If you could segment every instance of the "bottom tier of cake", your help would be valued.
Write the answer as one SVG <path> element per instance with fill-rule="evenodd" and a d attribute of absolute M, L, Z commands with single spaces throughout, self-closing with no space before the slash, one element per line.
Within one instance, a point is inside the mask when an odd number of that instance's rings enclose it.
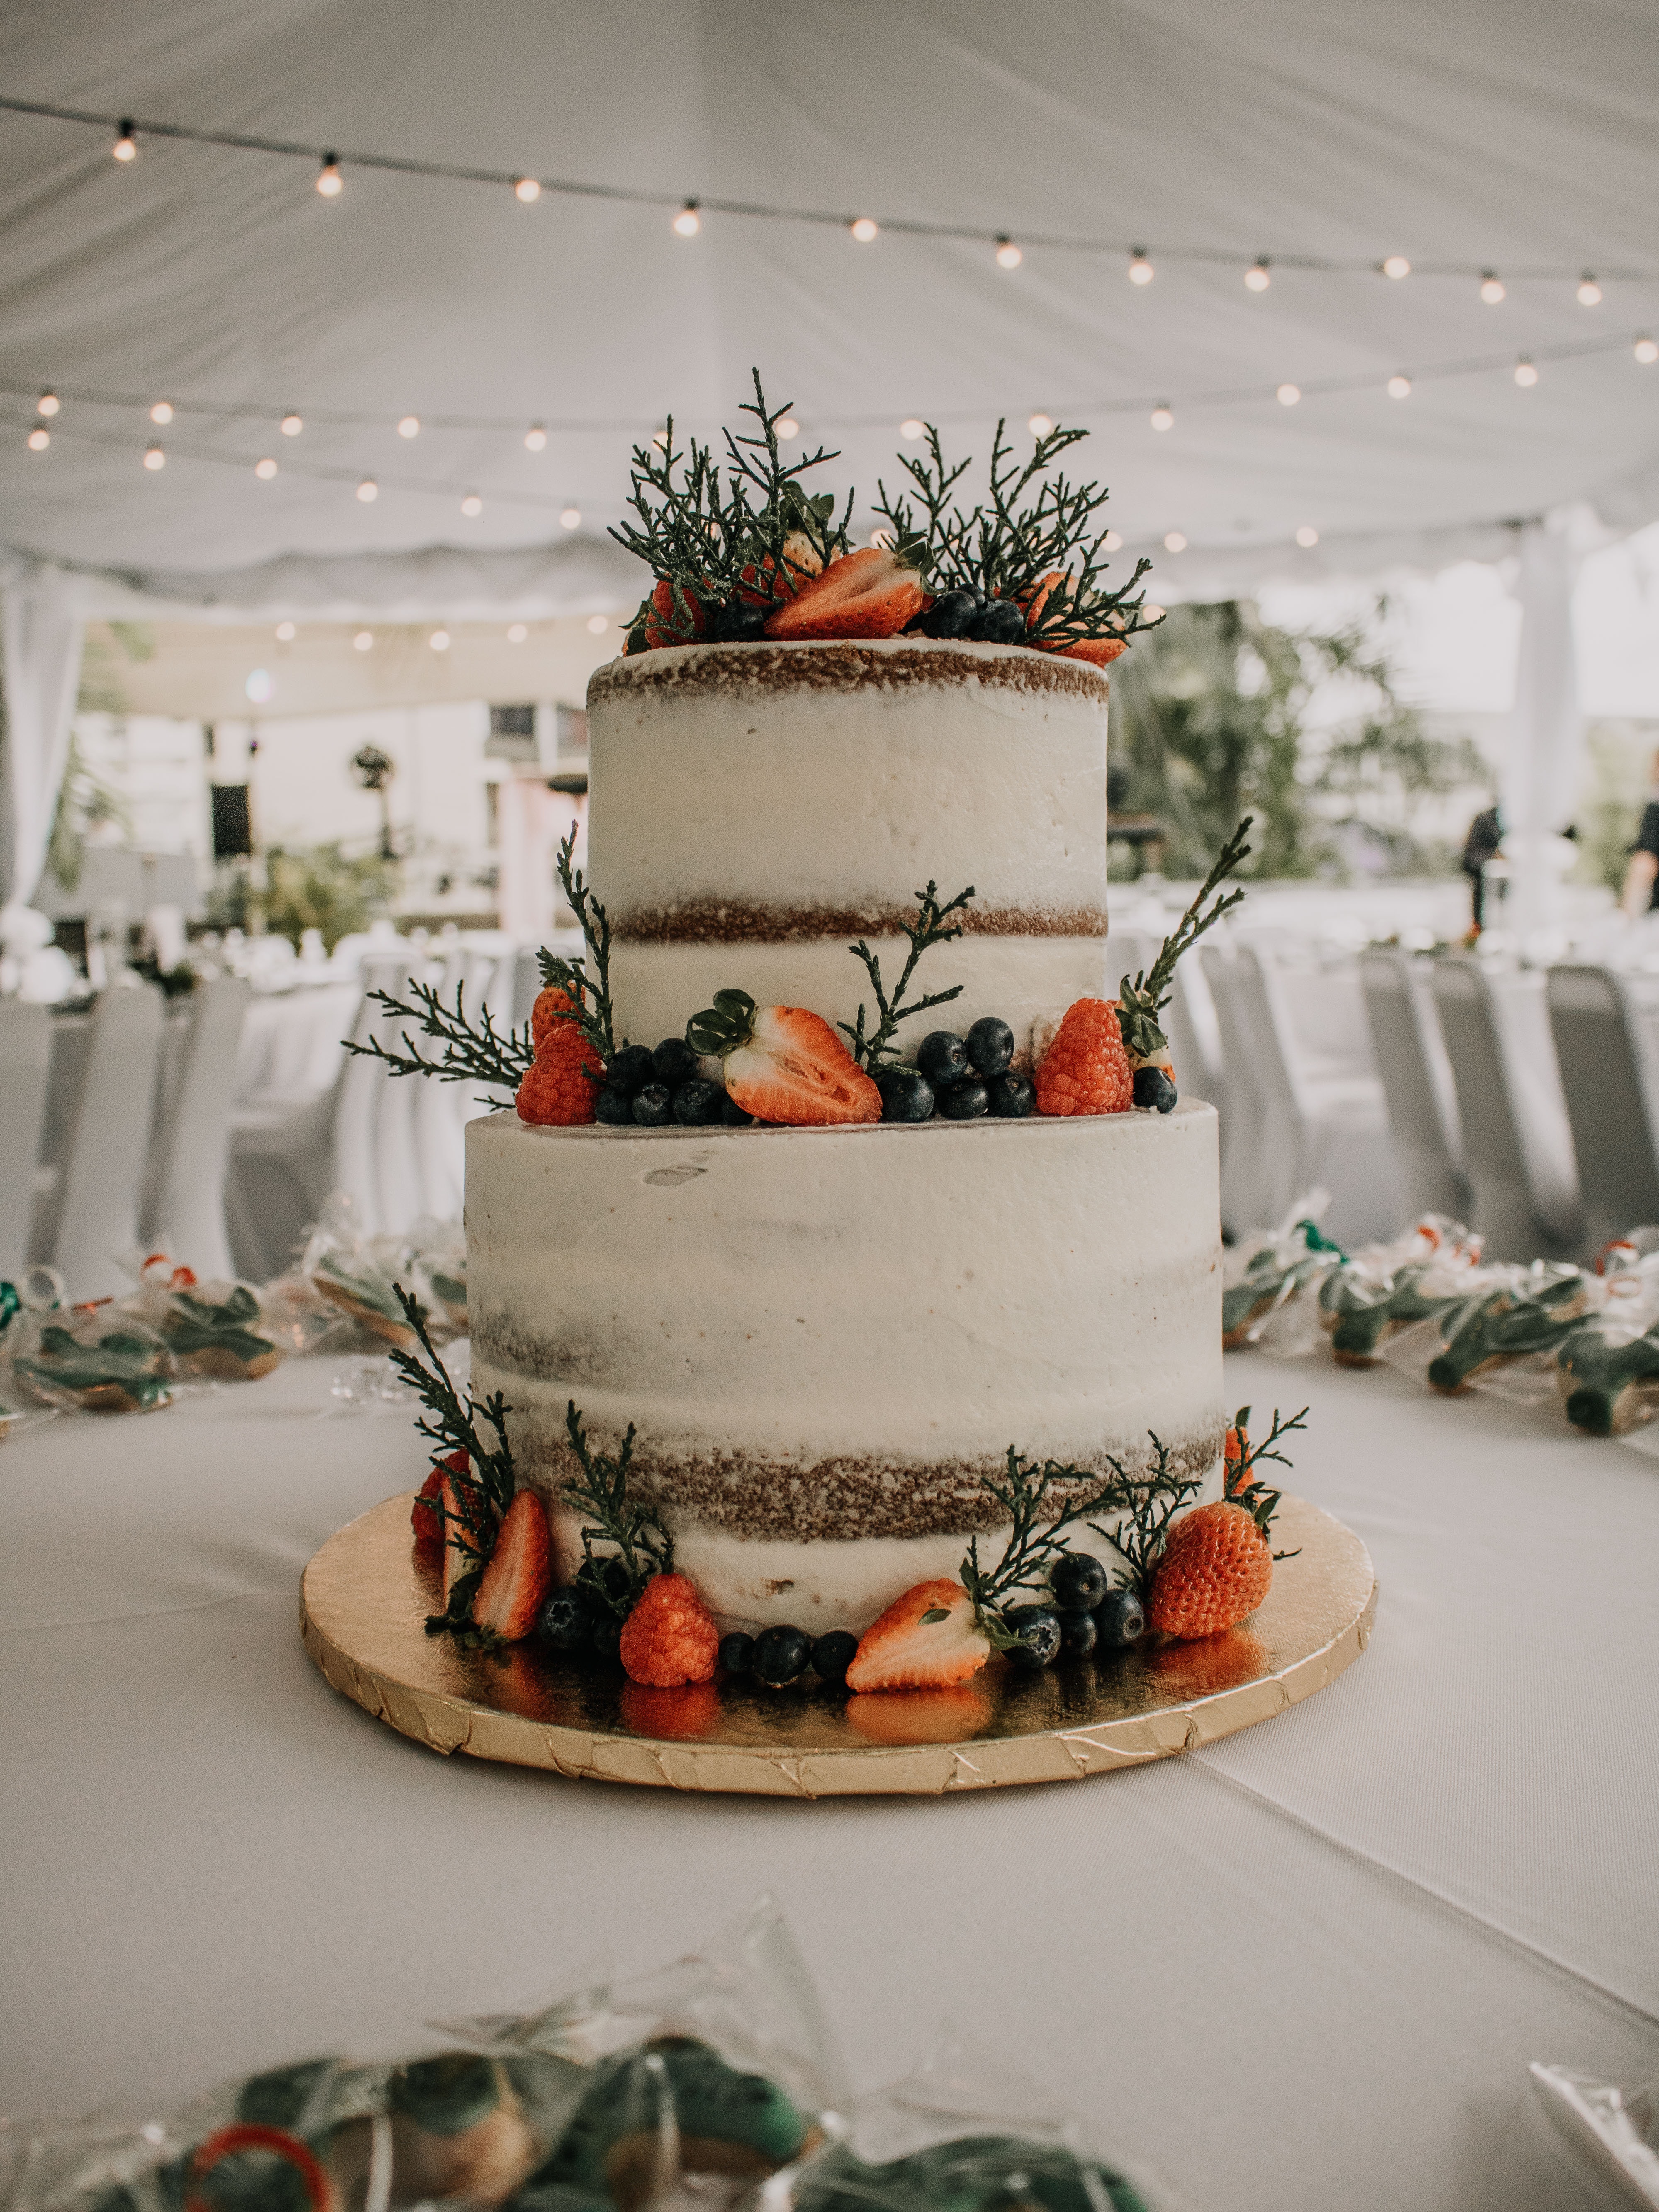
<path fill-rule="evenodd" d="M 534 1129 L 502 1113 L 468 1126 L 466 1220 L 474 1389 L 504 1394 L 520 1478 L 547 1498 L 566 1576 L 580 1559 L 580 1523 L 561 1504 L 573 1467 L 565 1417 L 573 1401 L 593 1439 L 609 1450 L 635 1425 L 635 1492 L 656 1502 L 676 1540 L 678 1559 L 724 1625 L 862 1628 L 902 1590 L 928 1576 L 956 1573 L 970 1534 L 994 1547 L 1000 1513 L 981 1485 L 1015 1447 L 1024 1457 L 1103 1471 L 1107 1456 L 1140 1469 L 1159 1439 L 1177 1473 L 1215 1478 L 1223 1434 L 1216 1115 L 1185 1102 L 1173 1114 L 818 1129 Z"/>

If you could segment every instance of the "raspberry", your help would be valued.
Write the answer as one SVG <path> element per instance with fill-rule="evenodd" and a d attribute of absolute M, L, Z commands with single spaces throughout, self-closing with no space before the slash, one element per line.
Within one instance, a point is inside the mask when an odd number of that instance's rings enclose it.
<path fill-rule="evenodd" d="M 515 1102 L 520 1120 L 534 1125 L 573 1126 L 594 1122 L 602 1075 L 597 1053 L 574 1022 L 558 1020 L 521 1082 Z"/>
<path fill-rule="evenodd" d="M 1219 1501 L 1199 1507 L 1176 1522 L 1154 1574 L 1146 1613 L 1151 1626 L 1185 1641 L 1205 1638 L 1230 1628 L 1253 1613 L 1267 1596 L 1273 1577 L 1273 1558 L 1268 1542 L 1247 1508 Z"/>
<path fill-rule="evenodd" d="M 573 1003 L 568 994 L 554 986 L 544 988 L 534 1001 L 531 1016 L 532 1051 L 539 1057 L 551 1034 L 562 1025 L 558 1018 L 572 1012 Z"/>
<path fill-rule="evenodd" d="M 694 1585 L 682 1574 L 653 1576 L 622 1628 L 620 1656 L 625 1670 L 633 1681 L 661 1689 L 709 1680 L 714 1673 L 720 1639 L 718 1631 Z"/>
<path fill-rule="evenodd" d="M 1066 1012 L 1036 1073 L 1037 1112 L 1048 1115 L 1098 1115 L 1127 1111 L 1133 1103 L 1133 1076 L 1122 1042 L 1115 1002 L 1085 997 L 1074 1003 Z"/>

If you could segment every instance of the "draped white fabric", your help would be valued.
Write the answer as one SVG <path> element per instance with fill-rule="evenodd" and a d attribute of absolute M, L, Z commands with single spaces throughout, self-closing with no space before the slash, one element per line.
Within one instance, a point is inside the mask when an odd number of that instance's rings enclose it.
<path fill-rule="evenodd" d="M 85 580 L 44 564 L 15 560 L 0 565 L 0 653 L 3 653 L 5 728 L 0 748 L 0 800 L 3 808 L 3 844 L 0 846 L 0 908 L 25 904 L 33 895 L 44 869 L 58 789 L 62 777 L 79 678 L 83 632 L 82 610 L 88 589 Z"/>
<path fill-rule="evenodd" d="M 1552 890 L 1559 875 L 1550 849 L 1575 809 L 1583 771 L 1584 740 L 1572 622 L 1572 591 L 1582 558 L 1570 515 L 1558 515 L 1522 526 L 1516 588 L 1522 616 L 1513 714 L 1502 763 L 1501 800 L 1505 854 L 1511 872 L 1505 920 L 1522 933 L 1549 922 Z"/>

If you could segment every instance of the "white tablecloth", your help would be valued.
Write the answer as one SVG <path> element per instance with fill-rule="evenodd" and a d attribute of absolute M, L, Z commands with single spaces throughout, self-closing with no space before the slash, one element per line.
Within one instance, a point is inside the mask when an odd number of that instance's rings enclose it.
<path fill-rule="evenodd" d="M 599 1950 L 630 1972 L 689 1949 L 764 1890 L 781 1901 L 816 1974 L 860 2086 L 904 2071 L 941 2018 L 991 2044 L 1083 2112 L 1099 2144 L 1164 2175 L 1182 2203 L 1230 2212 L 1393 2206 L 1525 2212 L 1594 2202 L 1538 2140 L 1523 2072 L 1534 2057 L 1626 2080 L 1659 2069 L 1657 1465 L 1623 1445 L 1577 1440 L 1489 1401 L 1434 1401 L 1389 1371 L 1355 1374 L 1239 1354 L 1228 1363 L 1235 1397 L 1315 1409 L 1296 1486 L 1343 1516 L 1371 1547 L 1382 1589 L 1370 1651 L 1329 1690 L 1204 1753 L 1073 1784 L 936 1802 L 699 1800 L 438 1759 L 333 1695 L 302 1656 L 295 1587 L 307 1557 L 342 1522 L 418 1477 L 424 1462 L 403 1413 L 330 1417 L 325 1363 L 118 1425 L 58 1423 L 0 1449 L 5 1539 L 1 1549 L 0 2105 L 13 2110 L 179 2099 L 222 2076 L 315 2050 L 409 2048 L 424 2019 L 532 2004 L 578 1978 Z"/>

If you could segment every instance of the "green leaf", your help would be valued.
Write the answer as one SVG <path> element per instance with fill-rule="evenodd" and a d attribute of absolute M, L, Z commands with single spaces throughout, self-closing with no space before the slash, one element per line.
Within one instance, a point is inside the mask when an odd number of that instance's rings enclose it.
<path fill-rule="evenodd" d="M 926 1626 L 932 1625 L 948 1620 L 950 1616 L 949 1607 L 933 1607 L 926 1612 L 921 1618 L 919 1625 Z"/>

